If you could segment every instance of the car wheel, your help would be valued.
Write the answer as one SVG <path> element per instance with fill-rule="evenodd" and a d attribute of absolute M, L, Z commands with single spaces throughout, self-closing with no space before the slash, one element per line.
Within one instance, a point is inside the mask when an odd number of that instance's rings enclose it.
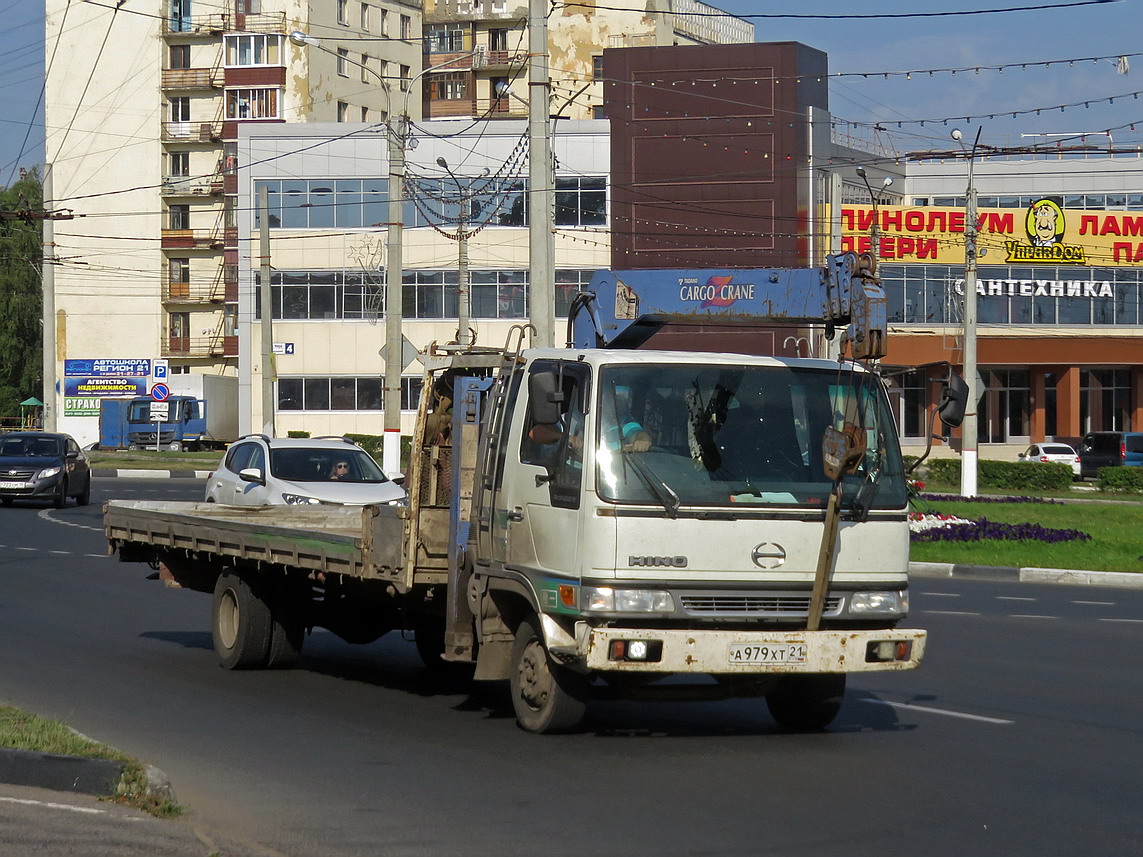
<path fill-rule="evenodd" d="M 13 502 L 13 498 L 9 497 L 0 498 L 0 502 L 5 506 L 11 506 Z"/>
<path fill-rule="evenodd" d="M 57 491 L 52 501 L 55 508 L 62 508 L 66 505 L 67 497 L 68 497 L 66 480 L 61 478 Z"/>
<path fill-rule="evenodd" d="M 76 498 L 77 505 L 81 506 L 85 506 L 90 503 L 91 489 L 91 477 L 89 473 L 83 490 Z"/>

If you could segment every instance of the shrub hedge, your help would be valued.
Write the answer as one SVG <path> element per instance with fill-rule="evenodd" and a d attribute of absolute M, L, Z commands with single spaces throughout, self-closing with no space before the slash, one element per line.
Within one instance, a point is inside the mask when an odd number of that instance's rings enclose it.
<path fill-rule="evenodd" d="M 1072 483 L 1072 470 L 1070 465 L 1055 463 L 1006 462 L 990 460 L 978 460 L 978 476 L 980 487 L 1003 490 L 1064 490 L 1068 490 Z M 961 463 L 959 459 L 935 459 L 928 463 L 928 475 L 931 482 L 959 486 L 961 475 Z M 1107 468 L 1107 470 L 1126 469 L 1131 468 Z"/>
<path fill-rule="evenodd" d="M 1099 487 L 1101 491 L 1131 493 L 1143 493 L 1143 467 L 1125 466 L 1099 468 Z"/>

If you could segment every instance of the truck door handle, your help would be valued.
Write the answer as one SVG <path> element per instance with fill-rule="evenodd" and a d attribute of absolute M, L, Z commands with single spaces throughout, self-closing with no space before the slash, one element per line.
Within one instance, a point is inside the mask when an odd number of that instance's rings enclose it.
<path fill-rule="evenodd" d="M 522 507 L 517 506 L 506 515 L 509 522 L 519 522 L 523 520 L 524 516 Z"/>

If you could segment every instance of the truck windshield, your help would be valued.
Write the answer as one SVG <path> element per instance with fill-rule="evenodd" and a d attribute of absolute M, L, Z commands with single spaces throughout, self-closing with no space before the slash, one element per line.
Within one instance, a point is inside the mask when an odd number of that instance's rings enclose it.
<path fill-rule="evenodd" d="M 876 377 L 868 373 L 775 366 L 725 366 L 704 364 L 638 365 L 603 367 L 597 389 L 597 487 L 601 496 L 614 502 L 661 505 L 671 513 L 680 506 L 739 506 L 748 504 L 824 507 L 833 484 L 823 471 L 821 444 L 825 427 L 852 423 L 865 430 L 866 452 L 856 474 L 845 477 L 844 503 L 851 506 L 861 487 L 862 502 L 876 509 L 901 509 L 906 503 L 903 469 L 897 439 Z"/>

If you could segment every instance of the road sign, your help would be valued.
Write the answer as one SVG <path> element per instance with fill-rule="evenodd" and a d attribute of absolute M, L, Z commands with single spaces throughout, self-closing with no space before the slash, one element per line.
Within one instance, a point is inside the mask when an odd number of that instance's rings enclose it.
<path fill-rule="evenodd" d="M 168 420 L 169 416 L 169 402 L 165 401 L 153 401 L 150 406 L 150 420 L 156 422 L 162 422 Z"/>
<path fill-rule="evenodd" d="M 164 402 L 170 397 L 170 389 L 166 384 L 160 383 L 156 383 L 151 387 L 150 394 L 152 399 L 156 402 Z"/>
<path fill-rule="evenodd" d="M 401 363 L 402 371 L 408 368 L 411 363 L 419 356 L 419 351 L 406 336 L 402 336 L 400 361 Z M 384 361 L 388 361 L 388 342 L 378 352 Z"/>
<path fill-rule="evenodd" d="M 295 353 L 295 343 L 291 342 L 274 342 L 272 345 L 272 350 L 275 355 L 291 355 Z"/>
<path fill-rule="evenodd" d="M 152 364 L 152 377 L 157 381 L 164 381 L 167 379 L 169 370 L 169 362 L 165 359 L 155 359 Z"/>

